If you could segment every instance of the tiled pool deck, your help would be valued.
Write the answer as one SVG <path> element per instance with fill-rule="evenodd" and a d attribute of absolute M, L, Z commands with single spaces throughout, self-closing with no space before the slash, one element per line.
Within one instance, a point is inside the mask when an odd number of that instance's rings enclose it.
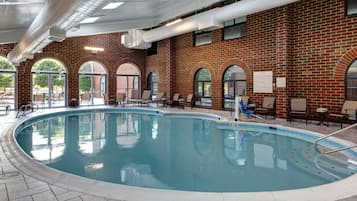
<path fill-rule="evenodd" d="M 44 182 L 37 179 L 38 177 L 25 174 L 21 167 L 15 167 L 10 162 L 11 158 L 6 157 L 10 154 L 5 154 L 2 146 L 0 149 L 0 201 L 83 201 L 111 201 L 114 199 L 109 199 L 92 195 L 89 193 L 85 193 L 72 190 L 71 186 L 65 187 L 61 187 Z M 339 124 L 330 123 L 329 127 L 316 125 L 317 121 L 310 121 L 307 125 L 302 121 L 287 122 L 283 119 L 271 120 L 266 120 L 251 118 L 247 118 L 243 116 L 240 118 L 244 121 L 258 122 L 308 130 L 323 134 L 327 134 L 337 130 L 339 130 Z M 0 138 L 4 139 L 3 133 L 15 124 L 20 120 L 15 118 L 16 112 L 12 112 L 8 115 L 4 116 L 0 116 Z M 211 113 L 219 115 L 229 120 L 233 120 L 233 115 L 231 112 L 210 110 L 194 108 L 194 109 L 187 108 L 184 112 L 196 112 Z M 353 128 L 339 135 L 340 138 L 357 143 L 357 129 Z M 288 199 L 284 199 L 281 197 L 274 197 L 274 194 L 267 195 L 264 200 L 269 201 L 282 201 L 301 200 L 288 193 L 286 197 L 292 196 Z M 328 195 L 319 193 L 316 192 L 313 200 L 331 200 Z M 357 201 L 357 189 L 354 197 L 350 195 L 339 201 Z M 40 110 L 30 115 L 34 115 L 57 111 L 62 111 L 65 109 L 57 110 Z M 158 108 L 160 109 L 172 111 L 182 111 L 181 109 L 171 108 Z M 260 197 L 255 199 L 251 196 L 247 196 L 247 198 L 241 200 L 262 200 Z M 206 200 L 205 196 L 189 199 L 192 200 Z M 346 186 L 345 189 L 351 189 L 356 188 L 357 183 L 353 186 Z M 150 200 L 154 200 L 148 198 L 143 195 L 142 198 L 143 201 Z M 237 200 L 237 199 L 226 197 L 222 200 Z M 330 192 L 333 193 L 344 193 L 342 192 Z M 300 195 L 302 199 L 305 195 Z M 123 201 L 123 199 L 119 199 L 118 201 Z"/>

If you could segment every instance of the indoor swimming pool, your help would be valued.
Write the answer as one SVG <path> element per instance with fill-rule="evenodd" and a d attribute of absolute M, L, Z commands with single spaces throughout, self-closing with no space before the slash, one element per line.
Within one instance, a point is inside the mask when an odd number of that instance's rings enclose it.
<path fill-rule="evenodd" d="M 27 155 L 37 161 L 51 168 L 79 176 L 101 181 L 131 186 L 152 188 L 201 192 L 251 192 L 274 191 L 305 188 L 326 184 L 349 177 L 357 172 L 356 159 L 357 153 L 351 150 L 330 155 L 322 155 L 317 152 L 312 142 L 320 136 L 308 132 L 260 124 L 234 123 L 220 120 L 219 116 L 204 114 L 168 113 L 152 110 L 126 109 L 99 109 L 95 110 L 82 110 L 44 115 L 27 120 L 21 123 L 14 132 L 18 144 Z M 337 147 L 342 145 L 334 141 L 326 140 L 323 145 Z"/>

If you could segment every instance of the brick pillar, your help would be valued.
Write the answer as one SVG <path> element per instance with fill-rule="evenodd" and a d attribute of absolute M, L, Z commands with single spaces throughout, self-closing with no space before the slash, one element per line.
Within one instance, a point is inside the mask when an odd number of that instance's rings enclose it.
<path fill-rule="evenodd" d="M 18 83 L 17 88 L 17 92 L 18 100 L 17 98 L 18 106 L 19 108 L 21 104 L 26 103 L 31 100 L 32 100 L 31 94 L 30 94 L 32 90 L 31 87 L 31 66 L 26 66 L 25 63 L 21 63 L 20 66 L 17 67 L 18 71 L 18 77 L 17 81 Z"/>
<path fill-rule="evenodd" d="M 159 42 L 158 43 L 157 65 L 159 65 L 155 68 L 158 69 L 159 79 L 159 92 L 166 92 L 166 97 L 171 97 L 174 92 L 175 88 L 175 79 L 176 75 L 175 70 L 175 66 L 174 39 L 170 38 L 172 39 L 166 39 Z"/>
<path fill-rule="evenodd" d="M 291 65 L 290 60 L 291 62 L 291 46 L 290 42 L 291 42 L 290 38 L 291 34 L 291 19 L 290 21 L 291 13 L 289 5 L 276 10 L 276 68 L 274 74 L 275 74 L 274 79 L 274 83 L 277 77 L 285 77 L 287 83 L 289 83 L 289 69 Z M 285 88 L 279 88 L 275 87 L 275 93 L 277 98 L 276 107 L 277 116 L 279 117 L 286 118 L 289 98 L 289 88 L 288 84 Z"/>

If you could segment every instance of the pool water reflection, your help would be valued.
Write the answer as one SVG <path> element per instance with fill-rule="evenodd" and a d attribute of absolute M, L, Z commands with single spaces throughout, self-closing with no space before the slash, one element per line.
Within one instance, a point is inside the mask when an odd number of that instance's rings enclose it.
<path fill-rule="evenodd" d="M 214 121 L 195 118 L 169 117 L 137 113 L 121 113 L 97 112 L 91 113 L 61 115 L 37 121 L 21 129 L 16 138 L 23 150 L 36 160 L 40 161 L 53 168 L 89 178 L 110 182 L 135 186 L 166 189 L 215 192 L 253 192 L 301 188 L 324 184 L 344 178 L 356 172 L 357 168 L 347 163 L 348 157 L 341 155 L 335 159 L 329 156 L 321 156 L 316 152 L 311 143 L 301 140 L 278 135 L 272 130 L 261 131 L 244 127 L 229 128 Z"/>

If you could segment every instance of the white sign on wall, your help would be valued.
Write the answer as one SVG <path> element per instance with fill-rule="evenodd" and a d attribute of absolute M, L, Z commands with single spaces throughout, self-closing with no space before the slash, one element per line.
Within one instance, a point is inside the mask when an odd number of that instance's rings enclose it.
<path fill-rule="evenodd" d="M 253 92 L 256 93 L 273 93 L 273 72 L 271 71 L 255 71 L 257 72 L 253 72 Z"/>
<path fill-rule="evenodd" d="M 279 88 L 286 88 L 286 77 L 280 77 L 276 78 L 276 87 Z"/>

